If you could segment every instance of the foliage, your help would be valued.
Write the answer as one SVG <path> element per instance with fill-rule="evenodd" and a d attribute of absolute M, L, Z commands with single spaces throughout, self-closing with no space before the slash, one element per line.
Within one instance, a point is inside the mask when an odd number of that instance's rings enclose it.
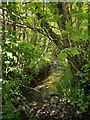
<path fill-rule="evenodd" d="M 13 113 L 13 111 L 19 104 L 20 106 L 20 101 L 23 96 L 24 99 L 23 93 L 22 86 L 26 86 L 25 85 L 33 87 L 40 81 L 40 77 L 44 79 L 44 75 L 49 74 L 50 67 L 54 61 L 59 61 L 59 63 L 62 67 L 62 71 L 61 78 L 56 84 L 58 91 L 62 91 L 63 95 L 67 101 L 70 101 L 69 108 L 71 103 L 74 109 L 75 104 L 77 107 L 75 113 L 79 112 L 83 112 L 89 108 L 89 99 L 90 101 L 89 92 L 90 83 L 89 80 L 89 70 L 90 66 L 89 59 L 89 50 L 88 27 L 88 7 L 87 3 L 83 2 L 70 3 L 56 2 L 32 2 L 26 3 L 28 2 L 22 3 L 2 2 L 2 52 L 3 84 L 3 110 L 8 114 L 3 116 L 3 119 L 17 119 L 20 113 L 19 112 Z M 26 98 L 23 104 L 29 111 L 31 109 L 27 103 Z M 38 116 L 34 116 L 34 114 L 28 117 L 32 119 L 38 119 Z M 9 106 L 11 108 L 8 110 Z"/>
<path fill-rule="evenodd" d="M 20 113 L 18 110 L 15 114 L 13 111 L 14 107 L 12 103 L 10 102 L 8 102 L 8 104 L 4 106 L 3 107 L 4 111 L 8 113 L 1 118 L 5 120 L 8 119 L 6 120 L 13 119 L 15 119 L 13 120 L 18 119 L 18 116 Z"/>

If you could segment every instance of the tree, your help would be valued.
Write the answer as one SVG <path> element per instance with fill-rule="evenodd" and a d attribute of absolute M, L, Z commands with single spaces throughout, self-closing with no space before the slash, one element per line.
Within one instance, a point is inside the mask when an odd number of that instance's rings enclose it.
<path fill-rule="evenodd" d="M 59 60 L 61 64 L 66 58 L 67 60 L 74 78 L 75 82 L 79 89 L 78 90 L 78 96 L 82 98 L 81 99 L 82 101 L 85 96 L 83 98 L 83 89 L 85 90 L 85 94 L 89 95 L 88 94 L 89 90 L 89 77 L 88 79 L 89 73 L 89 51 L 88 28 L 88 3 L 78 3 L 80 2 L 75 3 L 53 2 L 32 2 L 26 3 L 28 2 L 20 3 L 11 3 L 3 2 L 2 5 L 3 14 L 2 12 L 3 19 L 2 22 L 2 32 L 3 30 L 2 39 L 2 46 L 3 50 L 2 54 L 3 66 L 3 72 L 4 80 L 3 84 L 4 90 L 4 95 L 3 99 L 5 100 L 4 103 L 5 104 L 10 101 L 11 101 L 9 105 L 12 103 L 15 107 L 16 103 L 17 99 L 18 100 L 16 96 L 22 97 L 21 96 L 20 85 L 28 84 L 36 78 L 44 67 L 46 71 L 45 66 L 48 66 L 53 59 L 52 56 L 52 51 L 55 51 L 56 48 L 57 55 L 56 56 Z M 9 94 L 9 89 L 10 89 L 12 93 L 8 96 L 6 95 Z M 83 105 L 79 104 L 82 110 L 83 110 Z M 12 99 L 12 97 L 13 96 L 16 98 Z M 79 101 L 80 103 L 80 98 Z"/>
<path fill-rule="evenodd" d="M 30 12 L 31 11 L 33 12 L 33 16 L 35 13 L 37 17 L 36 21 L 38 21 L 37 23 L 37 27 L 33 27 L 31 23 L 26 19 L 25 20 L 24 24 L 31 29 L 40 33 L 47 37 L 49 40 L 53 41 L 56 45 L 61 51 L 60 56 L 58 56 L 63 58 L 63 61 L 66 57 L 71 67 L 71 70 L 73 74 L 73 76 L 75 76 L 77 72 L 82 71 L 81 68 L 84 67 L 85 64 L 87 64 L 87 60 L 82 58 L 88 58 L 87 52 L 88 52 L 89 45 L 88 34 L 88 18 L 87 7 L 88 7 L 87 3 L 59 3 L 61 2 L 53 3 L 55 2 L 47 3 L 38 3 L 30 2 L 32 3 L 27 3 L 23 8 L 25 11 L 28 7 Z M 80 77 L 78 81 L 81 79 Z M 58 30 L 58 35 L 57 33 Z M 64 55 L 64 59 L 63 57 Z"/>

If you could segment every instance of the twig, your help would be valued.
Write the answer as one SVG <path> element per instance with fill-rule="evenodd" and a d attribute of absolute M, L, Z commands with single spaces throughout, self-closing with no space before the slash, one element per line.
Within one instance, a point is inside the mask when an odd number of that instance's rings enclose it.
<path fill-rule="evenodd" d="M 73 68 L 76 68 L 74 69 L 78 72 L 80 72 L 70 60 L 67 60 L 72 64 Z"/>
<path fill-rule="evenodd" d="M 44 55 L 47 49 L 48 49 L 48 44 L 49 46 L 48 41 L 45 49 L 40 57 L 34 66 L 31 68 L 29 69 L 33 70 L 37 65 L 40 61 Z"/>
<path fill-rule="evenodd" d="M 25 85 L 21 85 L 20 83 L 20 86 L 25 87 L 25 88 L 33 90 L 37 92 L 41 93 L 41 94 L 44 99 L 43 93 L 35 88 L 30 87 Z"/>

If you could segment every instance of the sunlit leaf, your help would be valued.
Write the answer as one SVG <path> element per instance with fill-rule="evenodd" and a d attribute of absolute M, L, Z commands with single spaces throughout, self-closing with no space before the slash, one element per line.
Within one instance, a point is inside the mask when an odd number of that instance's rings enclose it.
<path fill-rule="evenodd" d="M 67 56 L 67 54 L 65 53 L 61 53 L 58 55 L 58 59 L 61 61 L 65 60 Z"/>
<path fill-rule="evenodd" d="M 68 50 L 70 53 L 71 54 L 74 56 L 74 55 L 79 54 L 79 51 L 75 48 L 70 47 L 69 49 L 68 47 Z"/>

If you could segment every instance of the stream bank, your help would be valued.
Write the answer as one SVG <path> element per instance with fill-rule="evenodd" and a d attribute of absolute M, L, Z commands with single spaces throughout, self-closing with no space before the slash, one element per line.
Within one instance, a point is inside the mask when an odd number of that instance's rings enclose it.
<path fill-rule="evenodd" d="M 25 114 L 26 115 L 21 114 L 21 120 L 79 120 L 88 120 L 88 114 L 87 116 L 88 111 L 85 111 L 85 113 L 79 112 L 79 114 L 77 114 L 77 106 L 73 105 L 71 101 L 67 100 L 66 96 L 65 96 L 63 91 L 60 88 L 60 84 L 59 84 L 61 79 L 60 79 L 62 75 L 62 71 L 60 70 L 53 69 L 49 75 L 44 79 L 38 82 L 38 85 L 34 87 L 26 86 L 22 86 L 23 97 L 24 96 L 26 97 L 26 101 L 28 101 L 28 103 L 25 103 L 30 107 L 29 111 L 25 105 L 23 109 Z M 23 117 L 26 116 L 26 118 Z M 68 74 L 67 75 L 68 77 Z"/>

